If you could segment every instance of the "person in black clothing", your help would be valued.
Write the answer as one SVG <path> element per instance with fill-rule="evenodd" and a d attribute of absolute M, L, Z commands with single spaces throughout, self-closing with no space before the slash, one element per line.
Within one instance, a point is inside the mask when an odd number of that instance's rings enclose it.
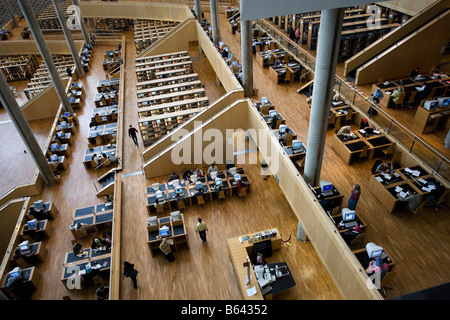
<path fill-rule="evenodd" d="M 98 123 L 95 118 L 92 118 L 90 124 L 89 123 L 89 128 L 93 128 L 96 129 L 98 125 Z"/>
<path fill-rule="evenodd" d="M 410 78 L 413 78 L 419 75 L 419 67 L 416 67 L 410 74 Z"/>
<path fill-rule="evenodd" d="M 132 264 L 126 261 L 124 261 L 124 277 L 128 277 L 132 280 L 134 288 L 137 289 L 137 282 L 136 277 L 138 273 L 139 272 L 135 269 L 134 268 L 134 264 Z"/>
<path fill-rule="evenodd" d="M 69 77 L 72 77 L 72 71 L 70 67 L 67 67 L 66 71 Z"/>
<path fill-rule="evenodd" d="M 422 86 L 423 87 L 417 87 L 417 93 L 415 98 L 415 102 L 419 104 L 422 100 L 427 98 L 430 93 L 432 89 L 430 85 L 426 82 L 424 82 Z"/>
<path fill-rule="evenodd" d="M 138 143 L 137 135 L 136 135 L 138 131 L 137 130 L 136 128 L 132 127 L 132 125 L 130 125 L 128 130 L 128 134 L 133 140 L 136 146 L 139 146 Z"/>

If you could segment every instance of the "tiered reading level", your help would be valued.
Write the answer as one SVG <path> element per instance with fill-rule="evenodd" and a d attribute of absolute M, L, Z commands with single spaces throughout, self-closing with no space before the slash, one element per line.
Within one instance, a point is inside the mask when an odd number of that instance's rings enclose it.
<path fill-rule="evenodd" d="M 192 62 L 186 51 L 140 58 L 136 59 L 137 90 L 138 104 L 139 126 L 145 147 L 150 145 L 182 123 L 188 120 L 197 113 L 201 111 L 209 104 L 209 100 L 205 95 L 205 89 L 198 79 L 198 75 L 192 72 Z"/>
<path fill-rule="evenodd" d="M 143 50 L 158 40 L 163 37 L 170 31 L 180 23 L 176 22 L 166 21 L 146 20 L 142 20 L 139 19 L 135 20 L 134 29 L 135 34 L 134 39 L 135 39 L 136 51 L 138 54 Z"/>
<path fill-rule="evenodd" d="M 38 66 L 38 61 L 36 55 L 23 55 L 21 56 L 2 56 L 0 59 L 0 70 L 5 77 L 7 81 L 12 81 L 23 80 L 31 78 L 35 71 Z"/>

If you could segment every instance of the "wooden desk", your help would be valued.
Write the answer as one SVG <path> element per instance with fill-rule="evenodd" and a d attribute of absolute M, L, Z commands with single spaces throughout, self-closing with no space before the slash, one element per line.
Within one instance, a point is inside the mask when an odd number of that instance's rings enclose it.
<path fill-rule="evenodd" d="M 86 272 L 86 266 L 90 263 L 93 270 L 98 270 L 102 273 L 109 271 L 111 267 L 111 254 L 107 253 L 94 258 L 86 259 L 78 261 L 71 263 L 65 264 L 62 271 L 61 280 L 66 285 L 66 280 L 70 278 L 75 272 L 69 270 L 74 267 L 78 267 L 80 271 L 81 276 L 86 276 L 84 275 L 90 276 Z"/>
<path fill-rule="evenodd" d="M 350 165 L 352 160 L 353 156 L 360 153 L 365 147 L 369 147 L 365 142 L 358 137 L 349 139 L 350 140 L 345 140 L 345 136 L 335 134 L 332 139 L 332 147 L 334 151 L 338 154 L 345 164 Z"/>
<path fill-rule="evenodd" d="M 115 158 L 116 154 L 116 146 L 102 145 L 104 146 L 100 146 L 94 147 L 90 149 L 86 149 L 85 152 L 84 156 L 83 163 L 86 169 L 92 168 L 97 166 L 95 162 L 92 158 L 94 154 L 98 155 L 104 153 L 107 157 L 111 158 Z M 104 161 L 108 160 L 105 157 Z"/>
<path fill-rule="evenodd" d="M 165 237 L 177 250 L 177 245 L 184 244 L 189 248 L 188 237 L 184 220 L 184 215 L 180 213 L 180 219 L 174 220 L 170 216 L 159 218 L 156 225 L 147 226 L 147 242 L 153 257 L 156 254 L 161 251 L 159 247 L 162 240 L 160 232 L 160 227 L 167 226 L 169 229 L 169 236 Z"/>
<path fill-rule="evenodd" d="M 50 217 L 50 219 L 54 219 L 58 213 L 58 211 L 55 205 L 54 206 L 52 202 L 46 202 L 43 204 L 43 208 L 46 210 Z M 27 218 L 29 220 L 36 218 L 31 214 L 28 211 Z M 34 206 L 33 204 L 30 208 L 33 207 L 34 209 Z"/>
<path fill-rule="evenodd" d="M 371 260 L 376 260 L 374 259 L 370 259 L 368 256 L 366 248 L 362 248 L 357 250 L 352 251 L 355 256 L 358 260 L 361 265 L 363 270 L 367 269 Z M 382 245 L 378 245 L 383 248 L 383 253 L 381 257 L 383 263 L 387 263 L 389 267 L 389 271 L 393 271 L 396 265 L 396 263 L 392 260 L 392 256 L 388 253 Z"/>
<path fill-rule="evenodd" d="M 96 205 L 86 207 L 75 210 L 75 212 L 72 218 L 73 222 L 71 226 L 69 227 L 75 239 L 80 237 L 79 231 L 72 228 L 75 224 L 79 223 L 83 223 L 88 225 L 94 228 L 98 233 L 98 229 L 102 227 L 109 226 L 112 222 L 114 218 L 113 202 L 109 203 L 104 203 Z"/>
<path fill-rule="evenodd" d="M 51 230 L 52 230 L 49 224 L 47 219 L 39 221 L 38 222 L 37 228 L 34 232 L 30 231 L 36 235 L 37 239 L 48 238 L 49 238 L 51 234 Z M 27 224 L 23 224 L 20 230 L 19 236 L 22 240 L 23 241 L 27 240 L 31 242 L 32 242 L 36 241 L 29 234 L 28 228 Z"/>
<path fill-rule="evenodd" d="M 47 255 L 47 249 L 45 245 L 40 241 L 39 242 L 31 243 L 30 246 L 30 253 L 26 254 L 24 260 L 28 262 L 29 263 L 43 262 L 45 259 Z M 11 257 L 11 262 L 13 262 L 15 258 Z M 15 250 L 19 248 L 18 246 L 14 251 L 15 253 Z"/>
<path fill-rule="evenodd" d="M 425 109 L 421 104 L 417 109 L 412 125 L 414 129 L 421 133 L 432 133 L 438 126 L 441 121 L 442 127 L 446 127 L 449 118 L 450 112 L 450 107 L 437 108 L 430 110 Z"/>
<path fill-rule="evenodd" d="M 333 192 L 329 195 L 323 195 L 321 191 L 321 187 L 317 186 L 310 189 L 314 192 L 313 193 L 319 202 L 322 206 L 323 207 L 322 201 L 326 200 L 327 201 L 329 202 L 331 210 L 329 211 L 332 211 L 332 209 L 337 207 L 339 212 L 341 211 L 343 202 L 344 196 L 333 184 L 332 191 Z M 324 210 L 328 209 L 324 207 Z"/>
<path fill-rule="evenodd" d="M 29 267 L 21 270 L 24 283 L 30 286 L 31 289 L 34 290 L 38 288 L 41 278 L 41 276 L 37 269 L 33 266 L 34 267 Z M 11 298 L 15 296 L 7 287 L 6 289 L 6 283 L 10 277 L 8 273 L 4 278 L 1 287 L 2 292 L 7 296 Z"/>
<path fill-rule="evenodd" d="M 246 236 L 250 239 L 259 234 L 263 234 L 267 231 L 271 231 L 276 230 L 276 235 L 270 238 L 272 246 L 272 250 L 277 250 L 281 248 L 281 236 L 276 228 L 270 229 L 238 237 L 228 239 L 228 249 L 239 287 L 243 300 L 263 300 L 264 298 L 257 282 L 255 274 L 250 264 L 250 278 L 249 287 L 255 287 L 256 291 L 256 295 L 248 296 L 245 282 L 247 277 L 247 267 L 242 266 L 246 262 L 250 263 L 249 258 L 253 252 L 253 243 L 261 242 L 267 240 L 264 239 L 253 242 L 244 239 Z M 242 239 L 242 243 L 240 242 L 240 238 Z"/>

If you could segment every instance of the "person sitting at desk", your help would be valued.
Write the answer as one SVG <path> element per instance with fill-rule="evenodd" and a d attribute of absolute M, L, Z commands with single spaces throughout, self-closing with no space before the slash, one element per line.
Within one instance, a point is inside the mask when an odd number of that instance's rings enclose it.
<path fill-rule="evenodd" d="M 96 129 L 98 125 L 98 123 L 95 118 L 96 117 L 92 118 L 90 123 L 89 126 L 90 130 L 92 128 Z"/>
<path fill-rule="evenodd" d="M 191 179 L 191 175 L 194 174 L 194 171 L 190 169 L 186 170 L 183 174 L 183 179 L 192 182 Z"/>
<path fill-rule="evenodd" d="M 419 74 L 420 69 L 421 68 L 417 67 L 413 70 L 412 70 L 409 77 L 412 78 L 414 78 L 418 76 Z"/>
<path fill-rule="evenodd" d="M 165 256 L 166 260 L 170 261 L 168 262 L 172 262 L 176 259 L 175 258 L 173 254 L 169 243 L 167 240 L 167 238 L 163 238 L 161 243 L 159 247 Z"/>
<path fill-rule="evenodd" d="M 381 173 L 390 174 L 392 175 L 393 173 L 393 169 L 391 165 L 391 163 L 382 163 L 380 164 L 379 164 L 375 171 L 375 173 Z"/>
<path fill-rule="evenodd" d="M 95 237 L 92 242 L 91 247 L 93 249 L 97 249 L 97 250 L 101 248 L 102 247 L 102 243 L 100 238 Z"/>
<path fill-rule="evenodd" d="M 410 191 L 407 191 L 405 197 L 401 196 L 400 193 L 396 195 L 401 202 L 407 203 L 406 204 L 410 210 L 416 210 L 419 206 L 421 202 L 421 200 L 420 195 L 414 192 L 415 193 L 411 193 Z"/>
<path fill-rule="evenodd" d="M 102 158 L 100 155 L 94 154 L 93 153 L 91 160 L 95 162 L 94 163 L 98 166 L 99 165 Z"/>
<path fill-rule="evenodd" d="M 430 74 L 435 75 L 440 75 L 441 73 L 440 66 L 438 65 L 435 67 L 434 67 L 430 70 Z"/>
<path fill-rule="evenodd" d="M 244 189 L 246 185 L 242 180 L 243 179 L 239 179 L 237 182 L 236 187 L 237 185 L 238 190 L 238 194 L 240 194 L 240 193 L 243 187 Z"/>
<path fill-rule="evenodd" d="M 201 177 L 205 176 L 204 175 L 203 171 L 199 168 L 198 167 L 195 171 L 195 174 L 196 172 L 198 178 Z"/>
<path fill-rule="evenodd" d="M 384 95 L 381 90 L 382 89 L 378 88 L 371 94 L 371 97 L 373 97 L 373 101 L 378 104 L 380 101 L 384 96 Z"/>
<path fill-rule="evenodd" d="M 375 261 L 370 261 L 369 264 L 368 269 L 367 267 L 366 272 L 370 275 L 374 274 L 375 273 L 380 273 L 380 280 L 384 278 L 388 272 L 389 270 L 389 266 L 385 263 L 383 263 L 381 258 L 379 257 L 377 257 Z"/>
<path fill-rule="evenodd" d="M 274 67 L 283 67 L 283 62 L 279 59 L 277 59 L 274 64 Z"/>
<path fill-rule="evenodd" d="M 337 92 L 333 97 L 332 100 L 334 102 L 340 102 L 342 101 L 342 97 L 341 99 L 340 93 Z"/>
<path fill-rule="evenodd" d="M 380 159 L 377 159 L 374 163 L 371 169 L 371 174 L 376 174 L 377 172 L 378 167 L 384 162 Z"/>
<path fill-rule="evenodd" d="M 427 98 L 430 93 L 432 89 L 430 85 L 426 82 L 424 82 L 421 87 L 416 87 L 414 88 L 418 91 L 415 98 L 415 103 L 420 103 L 422 100 Z"/>
<path fill-rule="evenodd" d="M 263 254 L 259 253 L 257 253 L 255 265 L 266 265 L 266 261 L 264 259 Z"/>
<path fill-rule="evenodd" d="M 38 220 L 43 220 L 51 218 L 49 211 L 43 207 L 40 209 L 38 210 L 37 211 L 33 205 L 29 210 L 29 215 L 31 215 Z"/>
<path fill-rule="evenodd" d="M 208 173 L 209 177 L 211 173 L 214 172 L 218 172 L 218 166 L 217 168 L 215 161 L 208 169 L 207 175 Z"/>
<path fill-rule="evenodd" d="M 367 118 L 363 118 L 361 121 L 360 125 L 360 129 L 364 130 L 365 129 L 369 127 L 368 119 Z"/>
<path fill-rule="evenodd" d="M 178 173 L 174 172 L 169 176 L 169 178 L 167 182 L 169 182 L 175 180 L 179 180 L 179 178 L 180 178 Z"/>
<path fill-rule="evenodd" d="M 391 104 L 396 105 L 402 93 L 404 93 L 404 89 L 403 86 L 400 86 L 393 90 L 393 92 L 391 94 Z"/>
<path fill-rule="evenodd" d="M 99 287 L 96 291 L 97 300 L 107 300 L 109 297 L 109 287 L 107 286 L 101 286 L 103 287 Z"/>
<path fill-rule="evenodd" d="M 15 251 L 13 258 L 13 262 L 14 261 L 16 265 L 18 265 L 17 260 L 22 259 L 24 259 L 26 262 L 26 257 L 27 259 L 28 255 L 24 255 L 18 247 Z"/>
<path fill-rule="evenodd" d="M 350 132 L 351 131 L 351 127 L 352 126 L 349 125 L 341 127 L 337 133 L 337 135 L 342 135 L 342 134 L 347 136 Z"/>
<path fill-rule="evenodd" d="M 272 131 L 273 129 L 274 131 L 277 127 L 278 118 L 276 114 L 272 116 L 271 119 L 271 123 L 270 123 Z"/>
<path fill-rule="evenodd" d="M 342 234 L 343 239 L 348 243 L 349 243 L 357 237 L 361 232 L 362 231 L 359 225 L 357 225 L 352 228 L 352 229 L 347 231 Z"/>
<path fill-rule="evenodd" d="M 82 245 L 78 242 L 74 244 L 72 250 L 73 248 L 73 254 L 76 256 L 80 257 L 84 254 L 84 250 Z"/>

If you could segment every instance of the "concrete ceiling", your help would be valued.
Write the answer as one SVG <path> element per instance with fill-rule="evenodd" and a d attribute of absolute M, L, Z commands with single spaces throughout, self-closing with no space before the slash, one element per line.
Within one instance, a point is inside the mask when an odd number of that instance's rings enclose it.
<path fill-rule="evenodd" d="M 362 0 L 274 0 L 240 0 L 240 14 L 241 20 L 253 20 L 261 18 L 265 18 L 293 14 L 320 11 L 324 9 L 329 9 L 346 7 L 350 7 L 358 5 L 363 5 L 368 3 L 387 2 L 384 0 L 376 0 L 372 1 Z"/>

